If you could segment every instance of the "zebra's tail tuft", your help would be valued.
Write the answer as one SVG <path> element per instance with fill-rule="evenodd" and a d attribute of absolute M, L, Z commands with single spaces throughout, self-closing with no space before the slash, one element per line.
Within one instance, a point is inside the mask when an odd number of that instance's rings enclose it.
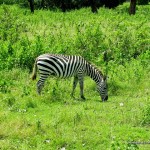
<path fill-rule="evenodd" d="M 36 61 L 35 61 L 32 74 L 31 79 L 34 80 L 36 79 L 37 69 L 37 65 Z"/>

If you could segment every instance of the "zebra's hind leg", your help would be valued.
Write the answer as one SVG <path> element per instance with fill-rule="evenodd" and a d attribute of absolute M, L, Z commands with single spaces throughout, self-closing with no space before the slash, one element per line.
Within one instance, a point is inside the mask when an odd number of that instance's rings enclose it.
<path fill-rule="evenodd" d="M 74 97 L 74 92 L 78 82 L 78 77 L 76 76 L 74 76 L 73 85 L 72 94 L 71 92 L 71 97 Z"/>
<path fill-rule="evenodd" d="M 44 83 L 46 79 L 48 76 L 44 76 L 44 78 L 42 75 L 37 83 L 37 92 L 40 96 L 43 86 L 44 88 Z"/>
<path fill-rule="evenodd" d="M 37 83 L 37 92 L 40 96 L 43 86 L 44 86 L 44 83 L 41 82 L 41 81 L 40 79 Z"/>

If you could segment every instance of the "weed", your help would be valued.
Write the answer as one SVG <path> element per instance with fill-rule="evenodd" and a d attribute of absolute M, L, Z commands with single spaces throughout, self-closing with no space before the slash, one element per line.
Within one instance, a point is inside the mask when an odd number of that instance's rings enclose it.
<path fill-rule="evenodd" d="M 12 107 L 15 103 L 16 100 L 15 97 L 11 96 L 7 99 L 7 103 L 9 107 Z"/>
<path fill-rule="evenodd" d="M 32 101 L 34 100 L 28 100 L 26 104 L 26 107 L 29 108 L 36 108 L 37 106 L 38 105 L 34 102 Z"/>
<path fill-rule="evenodd" d="M 116 138 L 112 140 L 114 141 L 111 142 L 111 150 L 119 150 L 123 149 L 130 150 L 135 150 L 139 149 L 138 145 L 136 143 L 132 142 L 124 142 L 120 139 L 118 138 L 117 140 Z"/>
<path fill-rule="evenodd" d="M 78 113 L 76 113 L 76 115 L 74 117 L 74 125 L 76 125 L 81 121 L 82 117 L 82 115 Z"/>
<path fill-rule="evenodd" d="M 37 128 L 37 130 L 41 130 L 41 121 L 37 120 L 36 124 Z"/>
<path fill-rule="evenodd" d="M 142 125 L 148 125 L 149 127 L 150 123 L 150 104 L 148 104 L 143 110 L 143 116 L 141 124 L 142 122 Z"/>
<path fill-rule="evenodd" d="M 0 92 L 5 93 L 10 93 L 10 89 L 9 86 L 10 88 L 10 83 L 9 83 L 4 80 L 0 80 Z"/>
<path fill-rule="evenodd" d="M 23 86 L 23 92 L 21 96 L 23 97 L 26 96 L 30 95 L 30 91 L 31 93 L 29 86 Z"/>

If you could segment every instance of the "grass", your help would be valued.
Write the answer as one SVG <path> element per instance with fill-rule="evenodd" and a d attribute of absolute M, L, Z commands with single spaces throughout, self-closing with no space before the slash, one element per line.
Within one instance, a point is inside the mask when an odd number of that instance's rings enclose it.
<path fill-rule="evenodd" d="M 87 77 L 85 81 L 85 93 L 87 100 L 85 101 L 72 99 L 69 95 L 71 89 L 70 85 L 71 79 L 62 81 L 62 80 L 57 81 L 54 79 L 49 79 L 46 84 L 42 96 L 38 96 L 35 91 L 35 83 L 28 80 L 29 76 L 28 72 L 16 69 L 16 70 L 6 72 L 7 78 L 11 78 L 13 84 L 9 87 L 11 91 L 8 90 L 6 93 L 0 94 L 1 107 L 0 105 L 1 112 L 0 119 L 1 120 L 0 127 L 0 141 L 1 149 L 60 149 L 64 147 L 67 149 L 120 149 L 126 149 L 135 145 L 128 143 L 133 142 L 149 142 L 149 135 L 150 133 L 149 126 L 142 126 L 143 115 L 143 111 L 146 107 L 146 105 L 149 101 L 148 93 L 149 91 L 149 84 L 143 89 L 138 92 L 138 86 L 128 93 L 122 92 L 122 94 L 115 95 L 111 95 L 108 102 L 104 103 L 100 101 L 98 94 L 94 90 L 93 82 Z M 141 149 L 149 148 L 148 144 L 136 145 Z M 78 97 L 79 91 L 79 87 L 76 93 L 76 97 Z M 17 79 L 13 78 L 15 76 L 19 77 Z M 54 86 L 55 88 L 55 94 L 54 91 Z"/>
<path fill-rule="evenodd" d="M 130 17 L 126 11 L 128 7 L 128 3 L 113 10 L 108 10 L 100 7 L 98 14 L 91 14 L 90 8 L 85 8 L 64 13 L 41 10 L 36 10 L 34 14 L 30 14 L 30 10 L 22 9 L 15 5 L 10 6 L 2 5 L 0 7 L 1 18 L 3 21 L 0 32 L 0 44 L 1 47 L 0 56 L 0 149 L 5 150 L 26 150 L 30 149 L 34 150 L 50 150 L 59 149 L 74 150 L 72 149 L 82 150 L 86 149 L 101 150 L 134 150 L 138 149 L 142 150 L 146 150 L 150 149 L 150 131 L 149 127 L 150 123 L 150 68 L 149 61 L 150 57 L 149 48 L 150 33 L 148 12 L 150 6 L 138 6 L 137 14 Z M 71 98 L 70 95 L 72 88 L 72 79 L 63 79 L 49 78 L 46 82 L 41 97 L 36 94 L 36 81 L 30 81 L 31 70 L 35 57 L 44 52 L 70 54 L 80 54 L 98 66 L 103 72 L 108 73 L 109 98 L 108 102 L 103 103 L 95 89 L 95 83 L 88 77 L 85 78 L 85 93 L 86 101 L 82 101 L 79 97 L 79 86 L 77 87 L 75 95 L 76 99 Z M 103 55 L 107 49 L 108 55 L 108 63 L 104 62 Z"/>

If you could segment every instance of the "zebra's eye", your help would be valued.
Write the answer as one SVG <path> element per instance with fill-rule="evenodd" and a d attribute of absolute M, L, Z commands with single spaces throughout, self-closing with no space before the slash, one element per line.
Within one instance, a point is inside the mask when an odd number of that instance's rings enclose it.
<path fill-rule="evenodd" d="M 106 84 L 105 89 L 107 89 L 107 85 Z"/>

